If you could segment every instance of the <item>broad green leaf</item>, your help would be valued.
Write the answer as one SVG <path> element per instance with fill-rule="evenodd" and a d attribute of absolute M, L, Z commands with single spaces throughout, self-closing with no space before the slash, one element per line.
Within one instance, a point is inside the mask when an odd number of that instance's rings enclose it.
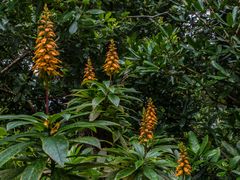
<path fill-rule="evenodd" d="M 225 141 L 222 141 L 222 145 L 223 145 L 227 152 L 234 156 L 237 156 L 238 154 L 237 149 L 236 149 Z"/>
<path fill-rule="evenodd" d="M 239 161 L 240 163 L 240 154 L 239 156 L 235 156 L 235 157 L 230 159 L 230 166 L 232 169 L 236 168 L 236 166 L 240 164 Z"/>
<path fill-rule="evenodd" d="M 101 145 L 99 139 L 95 138 L 97 137 L 84 136 L 86 137 L 81 137 L 71 140 L 74 142 L 82 143 L 91 145 L 97 147 L 97 148 L 101 149 Z"/>
<path fill-rule="evenodd" d="M 144 164 L 144 160 L 139 160 L 134 163 L 135 165 L 135 169 L 137 169 L 143 165 Z"/>
<path fill-rule="evenodd" d="M 99 110 L 96 108 L 97 109 L 93 109 L 89 115 L 89 120 L 90 122 L 96 120 L 99 116 L 101 112 L 101 110 Z"/>
<path fill-rule="evenodd" d="M 206 135 L 203 140 L 202 142 L 198 153 L 199 153 L 200 156 L 204 151 L 208 143 L 208 135 Z"/>
<path fill-rule="evenodd" d="M 200 148 L 200 146 L 197 138 L 195 134 L 195 132 L 194 134 L 191 130 L 188 134 L 188 138 L 190 147 L 192 151 L 196 154 Z"/>
<path fill-rule="evenodd" d="M 38 112 L 32 115 L 35 116 L 39 117 L 43 119 L 48 119 L 48 115 L 43 112 Z"/>
<path fill-rule="evenodd" d="M 109 94 L 108 97 L 109 100 L 117 107 L 118 107 L 120 102 L 120 98 L 117 96 L 113 94 Z"/>
<path fill-rule="evenodd" d="M 7 131 L 8 131 L 19 126 L 33 124 L 32 122 L 24 121 L 12 121 L 14 122 L 10 122 L 8 123 L 6 129 L 7 127 Z"/>
<path fill-rule="evenodd" d="M 88 10 L 87 13 L 92 14 L 96 14 L 94 15 L 99 14 L 104 14 L 106 12 L 100 9 L 90 9 L 92 10 Z"/>
<path fill-rule="evenodd" d="M 147 166 L 145 166 L 143 170 L 143 174 L 150 180 L 158 180 L 159 179 L 159 175 L 155 172 L 157 171 L 155 171 L 151 168 Z"/>
<path fill-rule="evenodd" d="M 92 100 L 92 106 L 94 110 L 105 98 L 106 97 L 98 96 L 96 97 Z"/>
<path fill-rule="evenodd" d="M 230 73 L 229 73 L 220 65 L 215 61 L 213 59 L 211 62 L 212 66 L 218 70 L 224 75 L 228 77 L 230 77 Z"/>
<path fill-rule="evenodd" d="M 66 162 L 67 158 L 66 159 L 69 146 L 69 142 L 68 141 L 64 136 L 58 135 L 56 136 L 54 136 L 42 138 L 42 147 L 45 153 L 47 154 L 56 162 L 61 166 L 63 167 L 65 162 Z"/>
<path fill-rule="evenodd" d="M 74 21 L 69 28 L 69 33 L 72 34 L 76 33 L 76 32 L 78 29 L 78 22 L 76 21 Z"/>
<path fill-rule="evenodd" d="M 0 170 L 0 180 L 12 180 L 16 177 L 22 172 L 24 168 L 16 168 L 12 169 L 8 169 Z"/>
<path fill-rule="evenodd" d="M 44 169 L 46 165 L 46 161 L 44 160 L 36 160 L 38 161 L 34 162 L 26 167 L 22 174 L 21 175 L 21 179 L 24 180 L 38 180 L 40 179 Z"/>
<path fill-rule="evenodd" d="M 6 149 L 0 152 L 0 167 L 1 167 L 8 161 L 17 154 L 22 151 L 26 148 L 30 146 L 30 145 L 34 143 L 30 142 L 22 142 L 24 143 L 19 143 L 9 147 Z"/>
<path fill-rule="evenodd" d="M 220 149 L 218 148 L 211 150 L 204 154 L 204 156 L 208 159 L 206 160 L 210 160 L 212 162 L 217 162 L 220 156 Z"/>
<path fill-rule="evenodd" d="M 116 175 L 114 179 L 114 180 L 118 180 L 122 179 L 131 175 L 135 172 L 136 169 L 133 167 L 129 167 L 131 168 L 126 168 L 122 170 L 119 171 Z"/>
<path fill-rule="evenodd" d="M 144 146 L 141 144 L 137 142 L 134 142 L 132 143 L 134 148 L 137 153 L 138 153 L 139 157 L 143 158 L 145 154 Z"/>
<path fill-rule="evenodd" d="M 240 175 L 240 171 L 236 170 L 232 170 L 231 172 L 233 172 L 233 173 L 238 175 L 239 177 Z"/>
<path fill-rule="evenodd" d="M 146 155 L 145 158 L 151 158 L 160 156 L 162 153 L 158 151 L 162 151 L 161 150 L 160 148 L 153 148 L 155 149 L 151 149 Z"/>

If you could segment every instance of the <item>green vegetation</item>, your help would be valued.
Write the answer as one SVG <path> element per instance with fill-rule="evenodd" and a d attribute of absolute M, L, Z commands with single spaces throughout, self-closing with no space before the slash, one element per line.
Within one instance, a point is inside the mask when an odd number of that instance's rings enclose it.
<path fill-rule="evenodd" d="M 107 0 L 2 0 L 0 7 L 0 180 L 17 179 L 28 180 L 75 180 L 79 179 L 150 180 L 200 179 L 240 180 L 240 24 L 240 10 L 238 1 L 228 0 L 178 0 L 174 1 L 134 0 L 111 1 Z"/>

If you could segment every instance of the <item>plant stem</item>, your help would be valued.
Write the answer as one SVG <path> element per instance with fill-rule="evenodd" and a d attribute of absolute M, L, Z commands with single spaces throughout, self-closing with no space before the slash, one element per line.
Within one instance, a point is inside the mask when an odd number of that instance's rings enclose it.
<path fill-rule="evenodd" d="M 48 80 L 46 80 L 45 83 L 45 113 L 48 114 L 49 112 L 49 87 Z"/>
<path fill-rule="evenodd" d="M 112 75 L 111 73 L 110 78 L 110 85 L 112 85 L 113 84 Z"/>

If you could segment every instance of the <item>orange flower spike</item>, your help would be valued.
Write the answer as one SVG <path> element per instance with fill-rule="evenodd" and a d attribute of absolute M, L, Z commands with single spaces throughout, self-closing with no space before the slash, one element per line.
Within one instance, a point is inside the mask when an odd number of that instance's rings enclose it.
<path fill-rule="evenodd" d="M 94 69 L 90 58 L 88 58 L 88 60 L 86 64 L 85 63 L 84 76 L 83 82 L 89 80 L 96 80 Z"/>
<path fill-rule="evenodd" d="M 187 150 L 183 143 L 180 143 L 179 145 L 180 153 L 180 157 L 177 162 L 178 162 L 178 166 L 176 168 L 176 176 L 191 175 L 191 171 L 192 169 L 188 159 Z"/>
<path fill-rule="evenodd" d="M 46 76 L 59 76 L 61 73 L 61 69 L 60 71 L 61 65 L 61 61 L 55 57 L 59 55 L 59 52 L 55 49 L 57 46 L 55 40 L 52 38 L 56 36 L 53 30 L 53 23 L 50 19 L 51 14 L 47 7 L 46 3 L 39 22 L 38 30 L 38 34 L 37 36 L 35 50 L 33 60 L 35 64 L 32 68 L 35 74 L 42 78 L 46 78 Z"/>
<path fill-rule="evenodd" d="M 148 99 L 147 107 L 143 115 L 142 121 L 141 122 L 140 133 L 140 137 L 139 135 L 140 142 L 146 142 L 151 139 L 153 138 L 153 132 L 157 123 L 156 107 L 155 106 L 151 98 Z"/>
<path fill-rule="evenodd" d="M 108 47 L 108 51 L 106 55 L 105 65 L 104 63 L 103 67 L 104 71 L 107 75 L 111 77 L 114 74 L 118 73 L 120 69 L 118 53 L 117 54 L 117 49 L 115 43 L 113 39 L 112 40 L 111 38 L 110 43 Z"/>

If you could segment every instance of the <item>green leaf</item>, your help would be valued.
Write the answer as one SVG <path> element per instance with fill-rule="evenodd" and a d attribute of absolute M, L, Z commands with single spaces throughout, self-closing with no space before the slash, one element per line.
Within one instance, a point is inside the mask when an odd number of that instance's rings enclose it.
<path fill-rule="evenodd" d="M 192 151 L 196 154 L 200 148 L 200 146 L 197 138 L 195 134 L 195 132 L 194 134 L 191 130 L 188 134 L 188 138 L 190 147 Z"/>
<path fill-rule="evenodd" d="M 233 172 L 235 174 L 239 175 L 240 177 L 240 171 L 234 170 L 230 171 Z"/>
<path fill-rule="evenodd" d="M 144 160 L 139 160 L 134 163 L 135 165 L 135 169 L 137 169 L 143 165 L 144 164 Z"/>
<path fill-rule="evenodd" d="M 235 157 L 230 159 L 230 165 L 231 169 L 237 168 L 236 167 L 238 164 L 239 166 L 240 156 L 235 156 Z"/>
<path fill-rule="evenodd" d="M 99 116 L 101 112 L 101 110 L 99 110 L 96 108 L 97 109 L 93 109 L 89 115 L 89 121 L 93 121 L 97 119 Z"/>
<path fill-rule="evenodd" d="M 233 24 L 236 24 L 236 19 L 238 11 L 238 6 L 236 6 L 233 8 L 232 15 Z"/>
<path fill-rule="evenodd" d="M 106 12 L 100 9 L 90 9 L 92 10 L 88 10 L 87 13 L 92 14 L 96 14 L 94 15 L 100 14 L 104 14 Z"/>
<path fill-rule="evenodd" d="M 32 144 L 34 143 L 31 142 L 26 142 L 22 143 L 19 143 L 9 147 L 3 151 L 0 152 L 0 167 L 1 167 L 9 160 L 14 156 L 25 149 L 26 148 Z"/>
<path fill-rule="evenodd" d="M 138 143 L 138 142 L 134 142 L 132 143 L 134 148 L 137 153 L 138 153 L 139 157 L 143 158 L 145 154 L 144 146 Z"/>
<path fill-rule="evenodd" d="M 229 26 L 232 26 L 233 24 L 233 20 L 232 16 L 233 18 L 232 13 L 229 12 L 227 15 L 227 22 Z"/>
<path fill-rule="evenodd" d="M 35 116 L 39 117 L 43 119 L 48 119 L 48 115 L 47 115 L 43 112 L 38 112 L 32 115 Z"/>
<path fill-rule="evenodd" d="M 144 175 L 150 180 L 158 180 L 159 178 L 158 174 L 151 168 L 147 166 L 145 166 L 143 172 Z"/>
<path fill-rule="evenodd" d="M 0 180 L 12 180 L 17 176 L 23 171 L 23 168 L 16 168 L 12 169 L 8 169 L 0 170 Z"/>
<path fill-rule="evenodd" d="M 136 169 L 133 167 L 129 167 L 131 168 L 126 168 L 122 170 L 119 171 L 116 175 L 114 179 L 115 180 L 119 180 L 123 178 L 127 177 L 134 173 Z"/>
<path fill-rule="evenodd" d="M 7 127 L 7 131 L 9 131 L 11 129 L 15 128 L 19 126 L 31 124 L 34 124 L 32 122 L 22 121 L 12 121 L 14 122 L 10 122 L 8 123 L 6 129 Z"/>
<path fill-rule="evenodd" d="M 230 73 L 226 72 L 226 70 L 215 61 L 213 59 L 211 62 L 212 66 L 218 70 L 224 75 L 228 77 L 230 77 Z"/>
<path fill-rule="evenodd" d="M 74 142 L 82 143 L 91 145 L 96 147 L 100 149 L 101 149 L 101 145 L 99 139 L 95 138 L 96 137 L 84 136 L 86 137 L 81 137 L 71 140 Z"/>
<path fill-rule="evenodd" d="M 113 94 L 109 94 L 108 97 L 109 100 L 117 107 L 118 107 L 120 102 L 120 98 L 117 96 Z"/>
<path fill-rule="evenodd" d="M 211 162 L 217 162 L 220 156 L 220 149 L 218 148 L 211 150 L 204 154 L 204 156 L 208 159 L 206 160 L 211 160 Z"/>
<path fill-rule="evenodd" d="M 41 120 L 33 116 L 27 115 L 0 115 L 0 120 L 12 120 L 14 119 L 27 121 L 35 123 L 38 123 L 40 120 L 41 122 Z"/>
<path fill-rule="evenodd" d="M 65 162 L 66 162 L 67 158 L 66 159 L 69 146 L 69 142 L 68 141 L 64 136 L 59 135 L 55 136 L 42 138 L 42 147 L 45 153 L 47 154 L 56 162 L 61 166 L 63 167 Z"/>
<path fill-rule="evenodd" d="M 60 128 L 57 133 L 61 133 L 62 132 L 70 129 L 83 128 L 90 128 L 97 127 L 105 129 L 110 131 L 112 130 L 107 127 L 108 126 L 119 126 L 119 124 L 109 121 L 99 120 L 100 121 L 88 122 L 78 122 L 70 124 Z"/>
<path fill-rule="evenodd" d="M 222 144 L 224 148 L 225 148 L 227 152 L 234 156 L 237 156 L 238 154 L 237 149 L 236 149 L 225 141 L 222 141 Z"/>
<path fill-rule="evenodd" d="M 200 156 L 204 151 L 208 143 L 208 135 L 206 135 L 203 140 L 203 142 L 202 142 L 198 153 L 199 153 Z"/>
<path fill-rule="evenodd" d="M 97 97 L 95 97 L 92 101 L 92 106 L 94 110 L 105 98 L 106 97 L 99 96 Z"/>
<path fill-rule="evenodd" d="M 3 136 L 5 136 L 7 133 L 6 129 L 2 127 L 0 127 L 0 137 Z"/>
<path fill-rule="evenodd" d="M 72 34 L 76 33 L 76 32 L 78 29 L 78 22 L 76 21 L 74 21 L 69 28 L 69 33 Z"/>
<path fill-rule="evenodd" d="M 25 169 L 21 175 L 21 179 L 24 180 L 38 180 L 40 179 L 44 169 L 46 165 L 46 161 L 44 160 L 37 160 L 37 161 L 31 164 L 25 168 Z"/>

